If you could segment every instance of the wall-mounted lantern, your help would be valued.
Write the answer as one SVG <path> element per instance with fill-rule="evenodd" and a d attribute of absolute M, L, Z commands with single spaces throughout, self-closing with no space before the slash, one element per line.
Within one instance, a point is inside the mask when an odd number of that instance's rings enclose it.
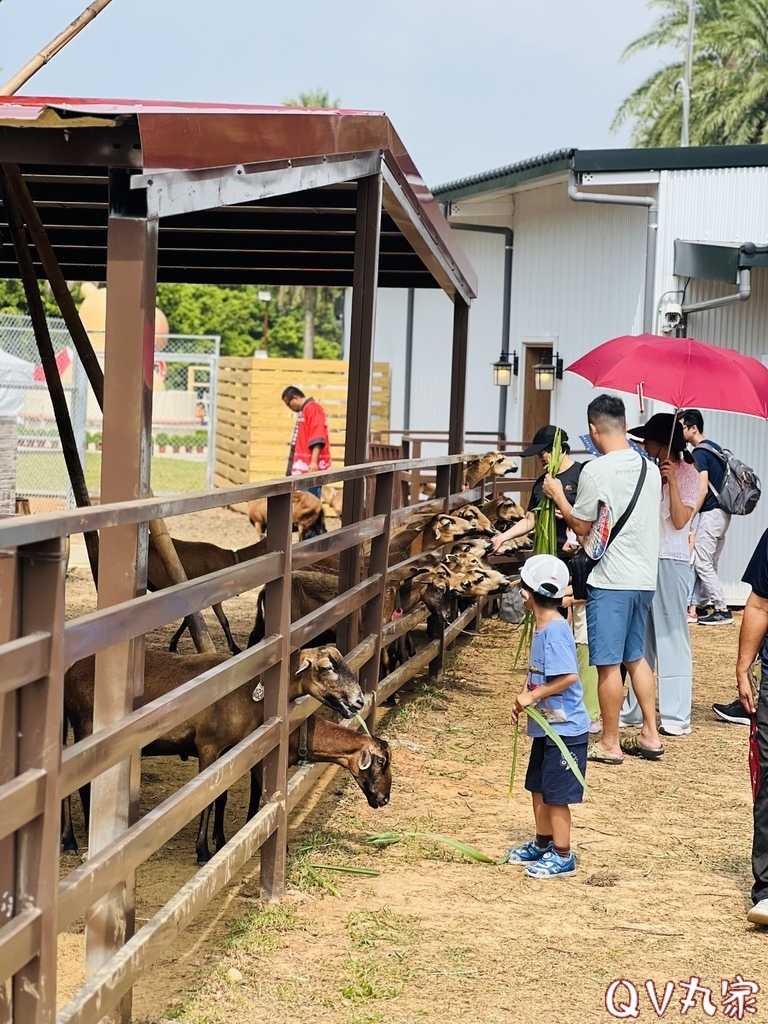
<path fill-rule="evenodd" d="M 510 362 L 507 352 L 502 352 L 498 361 L 493 364 L 494 385 L 501 387 L 506 387 L 511 386 L 512 376 L 518 376 L 519 370 L 519 361 L 517 352 L 512 353 L 512 362 Z"/>
<path fill-rule="evenodd" d="M 555 380 L 561 380 L 563 376 L 563 361 L 558 352 L 554 359 L 551 352 L 542 356 L 542 362 L 533 367 L 534 379 L 534 386 L 537 391 L 553 391 L 555 386 Z"/>

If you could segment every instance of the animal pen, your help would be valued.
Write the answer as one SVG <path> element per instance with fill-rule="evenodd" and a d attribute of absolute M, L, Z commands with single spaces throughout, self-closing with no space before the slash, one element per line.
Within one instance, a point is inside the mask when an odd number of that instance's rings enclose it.
<path fill-rule="evenodd" d="M 365 716 L 416 672 L 438 665 L 444 645 L 480 612 L 474 603 L 412 659 L 379 681 L 380 646 L 413 627 L 418 612 L 382 627 L 390 529 L 410 512 L 392 507 L 397 473 L 435 468 L 441 507 L 452 508 L 479 495 L 460 491 L 469 305 L 476 287 L 474 274 L 385 115 L 370 113 L 23 98 L 0 98 L 0 144 L 2 200 L 0 276 L 22 278 L 79 509 L 0 522 L 0 916 L 0 1022 L 78 1024 L 131 1018 L 131 988 L 146 968 L 258 849 L 263 895 L 276 899 L 284 890 L 287 815 L 312 784 L 318 769 L 305 767 L 287 781 L 289 733 L 318 706 L 312 698 L 287 702 L 290 653 L 338 622 L 338 644 L 366 692 Z M 291 546 L 291 496 L 299 481 L 286 478 L 161 500 L 148 492 L 156 281 L 352 286 L 353 293 L 343 469 L 300 479 L 301 486 L 344 482 L 343 525 L 338 531 Z M 426 460 L 368 464 L 374 317 L 377 286 L 441 287 L 454 303 L 448 456 Z M 137 816 L 141 748 L 261 673 L 265 687 L 263 725 L 143 818 Z M 198 610 L 263 584 L 267 595 L 266 637 L 259 644 L 142 708 L 144 633 L 190 614 L 198 650 L 212 649 Z M 141 928 L 134 930 L 135 869 L 258 761 L 265 763 L 265 797 L 262 809 Z M 265 555 L 187 582 L 163 524 L 167 517 L 267 497 L 270 523 Z M 90 509 L 35 279 L 47 278 L 104 415 L 101 504 Z M 96 654 L 94 734 L 61 751 L 64 667 L 90 654 Z M 90 857 L 59 880 L 60 800 L 92 779 Z M 290 621 L 291 572 L 336 551 L 340 554 L 339 596 L 297 621 Z M 99 595 L 96 612 L 65 622 L 65 538 L 84 531 Z M 108 281 L 104 377 L 65 286 L 67 280 Z M 85 984 L 56 1015 L 56 934 L 85 919 Z M 146 594 L 148 529 L 176 585 Z M 363 573 L 362 544 L 370 542 L 369 568 Z"/>

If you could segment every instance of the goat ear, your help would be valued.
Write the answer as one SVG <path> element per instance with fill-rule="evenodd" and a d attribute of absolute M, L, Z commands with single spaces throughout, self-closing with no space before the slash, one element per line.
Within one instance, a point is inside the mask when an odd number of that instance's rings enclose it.
<path fill-rule="evenodd" d="M 296 671 L 296 675 L 299 675 L 307 669 L 311 667 L 312 663 L 311 659 L 305 658 L 300 664 Z"/>
<path fill-rule="evenodd" d="M 360 770 L 365 771 L 370 768 L 372 761 L 372 756 L 370 750 L 366 747 L 361 750 L 359 765 Z"/>

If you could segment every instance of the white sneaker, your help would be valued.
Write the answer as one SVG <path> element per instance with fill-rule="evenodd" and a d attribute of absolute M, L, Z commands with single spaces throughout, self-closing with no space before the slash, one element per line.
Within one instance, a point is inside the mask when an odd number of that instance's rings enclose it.
<path fill-rule="evenodd" d="M 665 726 L 664 724 L 660 725 L 658 730 L 660 734 L 667 736 L 679 736 L 690 735 L 692 731 L 691 727 L 682 727 L 674 725 Z"/>
<path fill-rule="evenodd" d="M 752 907 L 747 916 L 748 922 L 759 925 L 768 926 L 768 898 L 764 898 Z"/>

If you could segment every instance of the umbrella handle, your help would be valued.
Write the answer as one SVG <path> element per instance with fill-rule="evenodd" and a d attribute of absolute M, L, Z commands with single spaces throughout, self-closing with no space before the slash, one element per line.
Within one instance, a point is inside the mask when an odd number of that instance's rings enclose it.
<path fill-rule="evenodd" d="M 671 453 L 675 427 L 677 423 L 679 414 L 681 410 L 679 407 L 676 407 L 673 414 L 672 421 L 672 425 L 669 443 L 668 448 L 668 453 L 667 457 L 671 459 Z"/>

